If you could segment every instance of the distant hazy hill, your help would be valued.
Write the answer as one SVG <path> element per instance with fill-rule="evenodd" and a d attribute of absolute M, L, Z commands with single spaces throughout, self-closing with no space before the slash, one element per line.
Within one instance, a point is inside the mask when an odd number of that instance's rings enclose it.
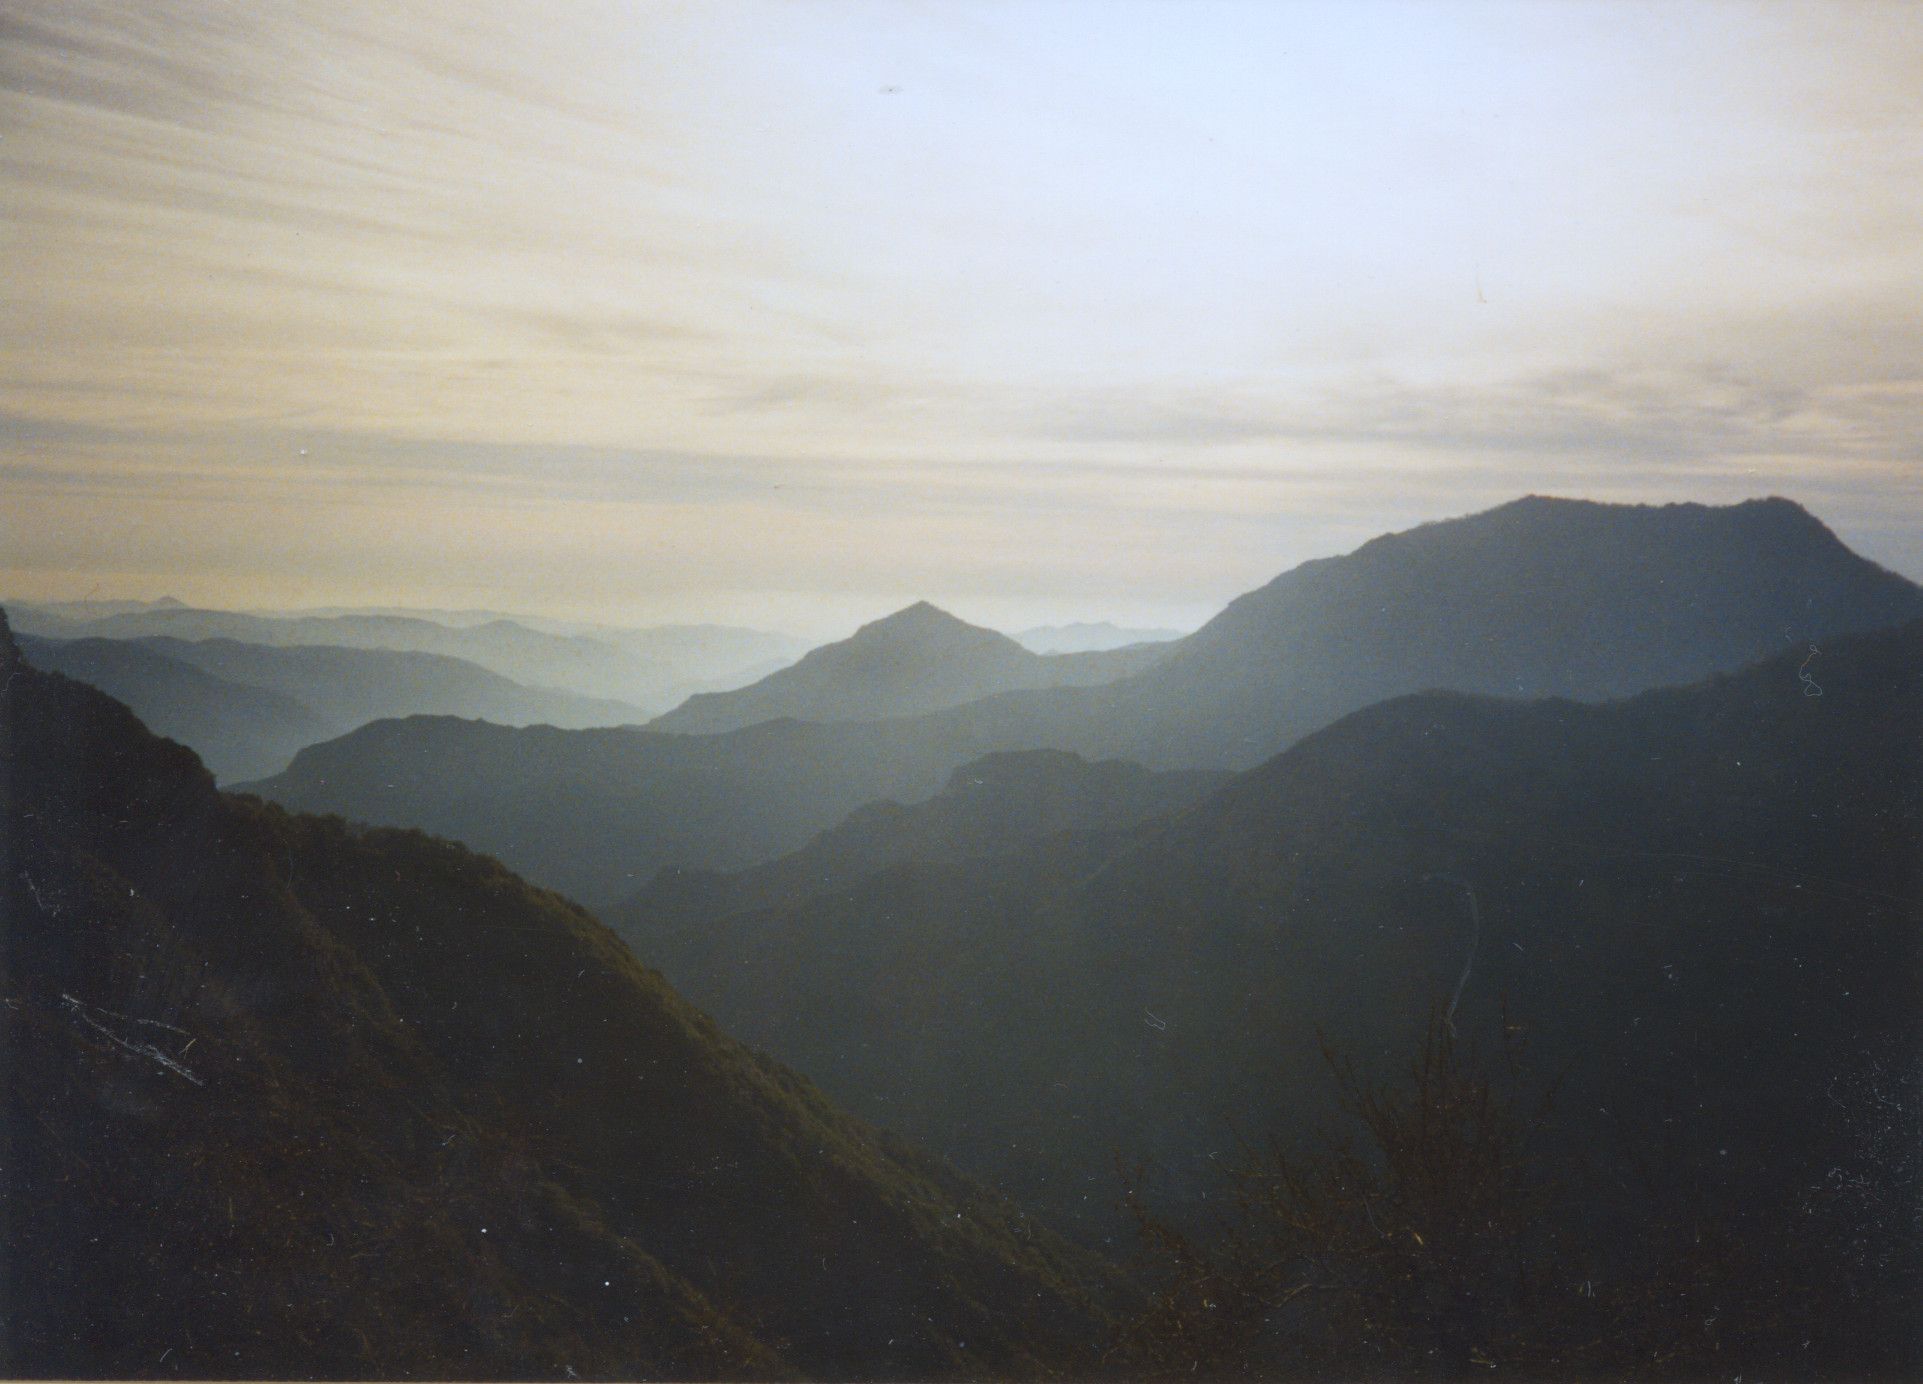
<path fill-rule="evenodd" d="M 422 713 L 481 718 L 513 725 L 538 723 L 579 727 L 640 722 L 647 714 L 632 705 L 544 688 L 528 688 L 464 660 L 417 652 L 321 647 L 252 645 L 230 640 L 184 640 L 162 637 L 134 641 L 98 639 L 64 641 L 24 637 L 23 642 L 35 666 L 66 673 L 122 699 L 155 730 L 194 749 L 224 783 L 281 771 L 303 746 L 334 738 L 374 719 Z"/>
<path fill-rule="evenodd" d="M 7 1217 L 0 1224 L 0 1366 L 9 1376 L 471 1378 L 1034 1377 L 1070 1368 L 1101 1327 L 1077 1281 L 1089 1265 L 1016 1211 L 924 1155 L 841 1114 L 803 1079 L 728 1039 L 579 909 L 456 847 L 406 832 L 363 832 L 220 796 L 190 753 L 153 737 L 104 693 L 20 665 L 0 626 L 0 838 L 9 853 L 0 1056 Z"/>
<path fill-rule="evenodd" d="M 1923 986 L 1923 623 L 1788 654 L 1736 675 L 1601 706 L 1420 694 L 1368 708 L 1309 738 L 1186 812 L 1128 833 L 1059 836 L 1002 859 L 893 864 L 854 883 L 795 858 L 747 875 L 733 901 L 726 883 L 708 883 L 709 917 L 669 878 L 618 917 L 645 957 L 745 1038 L 796 1064 L 852 1108 L 919 1137 L 1032 1203 L 1095 1230 L 1113 1227 L 1117 1183 L 1102 1166 L 1150 1159 L 1164 1200 L 1198 1215 L 1241 1140 L 1301 1139 L 1332 1112 L 1317 1036 L 1384 1076 L 1407 1058 L 1429 1006 L 1461 996 L 1456 1025 L 1487 1040 L 1505 1009 L 1540 1081 L 1562 1081 L 1554 1157 L 1597 1178 L 1591 1228 L 1691 1215 L 1742 1240 L 1794 1225 L 1867 1291 L 1899 1291 L 1917 1267 Z"/>
<path fill-rule="evenodd" d="M 1051 748 L 1162 767 L 1245 767 L 1360 706 L 1430 686 L 1499 694 L 1607 697 L 1662 683 L 1687 682 L 1780 651 L 1923 614 L 1923 589 L 1854 555 L 1808 513 L 1785 501 L 1653 508 L 1533 499 L 1376 540 L 1350 556 L 1307 563 L 1235 602 L 1199 632 L 1156 650 L 1162 662 L 1112 685 L 1000 694 L 921 717 L 805 726 L 778 721 L 719 736 L 514 732 L 429 721 L 382 724 L 309 751 L 259 791 L 294 805 L 371 821 L 420 826 L 495 853 L 532 877 L 602 904 L 625 896 L 666 865 L 735 869 L 796 848 L 867 800 L 926 798 L 960 765 L 995 750 Z"/>
<path fill-rule="evenodd" d="M 30 663 L 43 670 L 58 672 L 93 686 L 130 705 L 155 733 L 192 747 L 223 781 L 255 777 L 283 768 L 300 748 L 341 734 L 343 724 L 276 690 L 220 677 L 206 669 L 140 643 L 104 639 L 56 640 L 23 637 L 20 642 Z"/>
<path fill-rule="evenodd" d="M 936 796 L 912 806 L 886 800 L 866 805 L 795 853 L 742 873 L 668 869 L 634 898 L 604 914 L 643 956 L 657 955 L 660 930 L 703 925 L 713 916 L 795 899 L 853 883 L 888 866 L 912 862 L 954 862 L 1008 854 L 1060 833 L 1114 831 L 1189 806 L 1230 778 L 1222 771 L 1151 771 L 1123 761 L 1092 763 L 1062 751 L 1001 752 L 960 767 Z"/>
<path fill-rule="evenodd" d="M 1035 627 L 1016 633 L 1011 637 L 1035 653 L 1053 654 L 1103 651 L 1147 643 L 1163 643 L 1183 637 L 1181 630 L 1121 627 L 1109 622 L 1081 622 L 1064 625 Z"/>
<path fill-rule="evenodd" d="M 718 735 L 688 735 L 633 728 L 569 731 L 540 727 L 517 729 L 441 716 L 381 721 L 301 752 L 282 774 L 240 787 L 289 806 L 384 824 L 419 826 L 496 855 L 531 878 L 600 906 L 636 891 L 664 866 L 737 868 L 795 850 L 858 807 L 880 799 L 915 801 L 937 792 L 955 768 L 996 747 L 930 732 L 920 721 L 817 723 L 777 720 Z"/>
<path fill-rule="evenodd" d="M 219 639 L 191 641 L 160 637 L 140 641 L 143 645 L 233 681 L 273 690 L 304 702 L 343 731 L 379 718 L 417 714 L 444 714 L 483 719 L 510 725 L 547 724 L 573 728 L 638 723 L 647 719 L 642 709 L 629 703 L 520 684 L 473 663 L 443 655 L 405 651 L 314 646 L 266 646 Z"/>
<path fill-rule="evenodd" d="M 910 715 L 957 705 L 1007 690 L 1096 684 L 1129 675 L 1153 663 L 1161 651 L 1152 648 L 1058 656 L 1036 655 L 1005 635 L 966 623 L 923 601 L 861 628 L 851 638 L 819 648 L 753 684 L 736 690 L 696 696 L 652 723 L 653 729 L 710 734 L 787 717 L 809 721 L 871 720 Z"/>
<path fill-rule="evenodd" d="M 19 607 L 19 630 L 59 638 L 178 638 L 182 640 L 235 640 L 249 644 L 324 646 L 438 654 L 464 659 L 522 684 L 629 702 L 656 711 L 735 672 L 763 666 L 789 642 L 749 631 L 682 627 L 652 641 L 642 629 L 617 639 L 545 632 L 502 618 L 455 626 L 412 615 L 257 615 L 163 604 L 86 619 L 30 606 Z M 679 649 L 679 662 L 666 652 Z"/>

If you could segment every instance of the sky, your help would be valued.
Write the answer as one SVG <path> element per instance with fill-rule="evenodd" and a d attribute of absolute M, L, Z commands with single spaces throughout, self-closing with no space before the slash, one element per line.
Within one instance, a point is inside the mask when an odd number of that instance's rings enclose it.
<path fill-rule="evenodd" d="M 1791 495 L 1867 556 L 1923 579 L 1923 5 L 1638 3 L 1054 3 L 590 3 L 0 2 L 0 594 L 27 599 L 174 595 L 200 604 L 477 606 L 631 622 L 708 618 L 826 633 L 920 598 L 1003 627 L 1088 617 L 1187 627 L 1285 568 L 1391 530 L 1541 492 L 1647 503 Z"/>

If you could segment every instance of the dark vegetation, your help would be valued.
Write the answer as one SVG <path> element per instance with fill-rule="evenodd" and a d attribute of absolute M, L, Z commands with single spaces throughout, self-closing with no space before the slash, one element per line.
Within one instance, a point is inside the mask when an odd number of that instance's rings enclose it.
<path fill-rule="evenodd" d="M 147 733 L 123 707 L 85 686 L 27 668 L 0 639 L 6 879 L 0 1046 L 4 1067 L 0 1368 L 17 1375 L 694 1377 L 1032 1375 L 1093 1345 L 1102 1331 L 1094 1263 L 934 1160 L 835 1111 L 804 1079 L 728 1040 L 582 911 L 460 848 L 405 831 L 363 831 L 220 795 L 191 753 Z"/>
<path fill-rule="evenodd" d="M 1225 1195 L 1218 1171 L 1241 1131 L 1279 1131 L 1293 1154 L 1342 1111 L 1317 1055 L 1320 1034 L 1373 1082 L 1415 1046 L 1430 997 L 1460 992 L 1459 1024 L 1487 1029 L 1506 993 L 1540 1071 L 1561 1081 L 1557 1119 L 1541 1131 L 1536 1157 L 1583 1168 L 1573 1198 L 1588 1239 L 1610 1245 L 1691 1227 L 1658 1261 L 1690 1263 L 1698 1228 L 1719 1256 L 1769 1274 L 1796 1262 L 1831 1291 L 1820 1316 L 1853 1324 L 1863 1349 L 1914 1361 L 1915 1343 L 1883 1308 L 1914 1288 L 1919 1183 L 1911 1126 L 1923 1009 L 1923 623 L 1796 652 L 1727 678 L 1602 706 L 1501 702 L 1441 693 L 1400 699 L 1345 719 L 1186 811 L 1127 832 L 1065 834 L 1002 858 L 896 865 L 855 882 L 690 923 L 662 881 L 672 927 L 651 928 L 646 894 L 618 921 L 681 988 L 728 1027 L 796 1064 L 853 1109 L 925 1141 L 1101 1247 L 1125 1244 L 1105 1172 L 1116 1151 L 1156 1165 L 1148 1193 L 1168 1224 L 1199 1234 Z"/>
<path fill-rule="evenodd" d="M 1300 1154 L 1280 1142 L 1240 1146 L 1219 1174 L 1229 1208 L 1202 1234 L 1162 1219 L 1140 1194 L 1130 1195 L 1154 1289 L 1150 1305 L 1127 1322 L 1108 1360 L 1131 1378 L 1468 1378 L 1496 1371 L 1525 1378 L 1909 1377 L 1919 1359 L 1915 1314 L 1919 1285 L 1914 1202 L 1868 1228 L 1898 1255 L 1865 1258 L 1863 1207 L 1838 1207 L 1832 1187 L 1775 1221 L 1733 1226 L 1688 1203 L 1663 1156 L 1648 1148 L 1620 1202 L 1631 1232 L 1592 1209 L 1583 1155 L 1557 1151 L 1557 1092 L 1532 1069 L 1516 1023 L 1503 1019 L 1488 1036 L 1500 1059 L 1486 1062 L 1439 1005 L 1406 1074 L 1375 1082 L 1326 1046 L 1322 1051 L 1345 1118 L 1318 1150 Z M 1912 1158 L 1923 1129 L 1912 1102 L 1897 1121 Z"/>

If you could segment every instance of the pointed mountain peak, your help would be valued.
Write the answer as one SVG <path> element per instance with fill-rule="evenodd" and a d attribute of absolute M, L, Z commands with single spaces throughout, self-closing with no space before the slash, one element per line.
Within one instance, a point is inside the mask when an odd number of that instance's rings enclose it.
<path fill-rule="evenodd" d="M 848 642 L 853 643 L 892 642 L 904 640 L 924 641 L 932 638 L 950 641 L 964 638 L 980 640 L 1003 641 L 1006 637 L 988 629 L 970 624 L 924 600 L 916 602 L 887 616 L 860 627 Z"/>
<path fill-rule="evenodd" d="M 170 595 L 166 595 L 150 603 L 150 608 L 154 609 L 175 610 L 182 610 L 190 608 L 184 602 Z"/>

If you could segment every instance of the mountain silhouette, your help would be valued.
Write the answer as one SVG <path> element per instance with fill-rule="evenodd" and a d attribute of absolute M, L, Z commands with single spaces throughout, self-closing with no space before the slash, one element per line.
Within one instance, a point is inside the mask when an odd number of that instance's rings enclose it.
<path fill-rule="evenodd" d="M 546 688 L 529 688 L 465 660 L 413 651 L 248 644 L 227 639 L 48 640 L 23 637 L 23 646 L 34 665 L 90 682 L 129 705 L 149 726 L 197 751 L 222 782 L 261 777 L 283 769 L 299 749 L 378 719 L 415 714 L 448 714 L 492 720 L 508 725 L 547 724 L 580 727 L 640 722 L 648 713 L 629 704 Z"/>
<path fill-rule="evenodd" d="M 345 736 L 303 749 L 280 775 L 235 786 L 290 807 L 383 824 L 418 826 L 497 856 L 530 878 L 599 907 L 628 896 L 666 866 L 734 869 L 791 852 L 859 807 L 884 798 L 911 803 L 936 793 L 957 767 L 995 748 L 967 737 L 931 734 L 921 720 L 813 723 L 782 719 L 711 736 L 628 727 L 582 731 L 507 727 L 443 716 L 378 721 Z"/>
<path fill-rule="evenodd" d="M 867 801 L 926 799 L 960 766 L 993 751 L 1049 748 L 1163 768 L 1248 768 L 1318 728 L 1371 703 L 1423 689 L 1594 700 L 1697 679 L 1782 651 L 1923 615 L 1923 589 L 1853 554 L 1816 520 L 1789 501 L 1647 507 L 1533 499 L 1375 540 L 1348 556 L 1306 563 L 1235 602 L 1195 634 L 1157 649 L 1153 667 L 1106 685 L 1006 692 L 916 717 L 806 724 L 783 719 L 714 735 L 516 731 L 442 720 L 387 721 L 302 752 L 285 772 L 252 788 L 291 807 L 434 831 L 498 855 L 516 869 L 600 906 L 628 896 L 664 866 L 736 869 L 793 851 Z M 944 625 L 938 614 L 917 614 L 911 624 Z"/>
<path fill-rule="evenodd" d="M 860 628 L 851 638 L 814 649 L 797 661 L 744 688 L 696 696 L 650 723 L 655 730 L 711 734 L 784 718 L 812 721 L 874 720 L 912 715 L 958 705 L 1002 691 L 1089 684 L 1115 680 L 1150 665 L 1159 654 L 1154 648 L 1058 655 L 1035 654 L 1007 636 L 963 621 L 926 602 L 919 602 Z"/>
<path fill-rule="evenodd" d="M 904 1131 L 1098 1242 L 1117 1235 L 1115 1161 L 1156 1169 L 1157 1196 L 1191 1223 L 1204 1222 L 1238 1140 L 1298 1147 L 1333 1116 L 1322 1043 L 1391 1075 L 1436 1005 L 1463 1034 L 1525 1034 L 1532 1065 L 1559 1083 L 1553 1160 L 1588 1170 L 1588 1229 L 1628 1243 L 1671 1214 L 1760 1238 L 1771 1225 L 1804 1227 L 1819 1279 L 1906 1292 L 1920 1266 L 1914 1225 L 1923 986 L 1923 622 L 1792 652 L 1736 674 L 1603 705 L 1414 693 L 1345 717 L 1183 812 L 1124 831 L 1059 835 L 994 860 L 896 861 L 856 882 L 778 863 L 708 890 L 709 916 L 667 876 L 614 917 L 653 965 L 746 1038 L 807 1072 L 849 1107 Z M 1662 1199 L 1640 1192 L 1660 1155 Z"/>
<path fill-rule="evenodd" d="M 84 681 L 136 709 L 144 722 L 157 733 L 192 747 L 221 781 L 253 778 L 282 769 L 302 747 L 340 735 L 347 726 L 280 690 L 222 677 L 200 666 L 141 643 L 106 639 L 51 640 L 23 636 L 19 643 L 33 666 Z"/>
<path fill-rule="evenodd" d="M 695 690 L 725 680 L 728 672 L 764 664 L 789 646 L 787 641 L 746 631 L 715 633 L 699 627 L 659 632 L 629 631 L 604 637 L 540 630 L 503 617 L 454 626 L 421 616 L 370 614 L 272 616 L 162 604 L 80 619 L 30 606 L 16 607 L 20 631 L 55 638 L 171 638 L 189 641 L 220 639 L 269 646 L 305 645 L 431 653 L 462 659 L 525 685 L 629 702 L 658 713 Z"/>
<path fill-rule="evenodd" d="M 1306 562 L 1238 599 L 1144 672 L 1102 688 L 1011 694 L 952 713 L 975 736 L 1005 746 L 1045 745 L 1161 766 L 1249 767 L 1343 714 L 1402 693 L 1440 689 L 1510 696 L 1600 700 L 1691 681 L 1836 635 L 1884 627 L 1923 615 L 1923 588 L 1854 554 L 1811 514 L 1786 499 L 1766 499 L 1722 507 L 1687 504 L 1642 507 L 1530 496 L 1489 511 L 1376 538 L 1347 556 Z"/>
<path fill-rule="evenodd" d="M 0 766 L 7 858 L 0 1045 L 8 1215 L 0 1227 L 6 1322 L 0 1360 L 9 1375 L 256 1377 L 967 1377 L 1038 1374 L 1099 1336 L 1095 1264 L 943 1164 L 840 1113 L 801 1077 L 728 1039 L 580 909 L 453 845 L 403 831 L 364 831 L 221 795 L 192 753 L 148 733 L 124 707 L 92 688 L 22 663 L 0 617 Z"/>

